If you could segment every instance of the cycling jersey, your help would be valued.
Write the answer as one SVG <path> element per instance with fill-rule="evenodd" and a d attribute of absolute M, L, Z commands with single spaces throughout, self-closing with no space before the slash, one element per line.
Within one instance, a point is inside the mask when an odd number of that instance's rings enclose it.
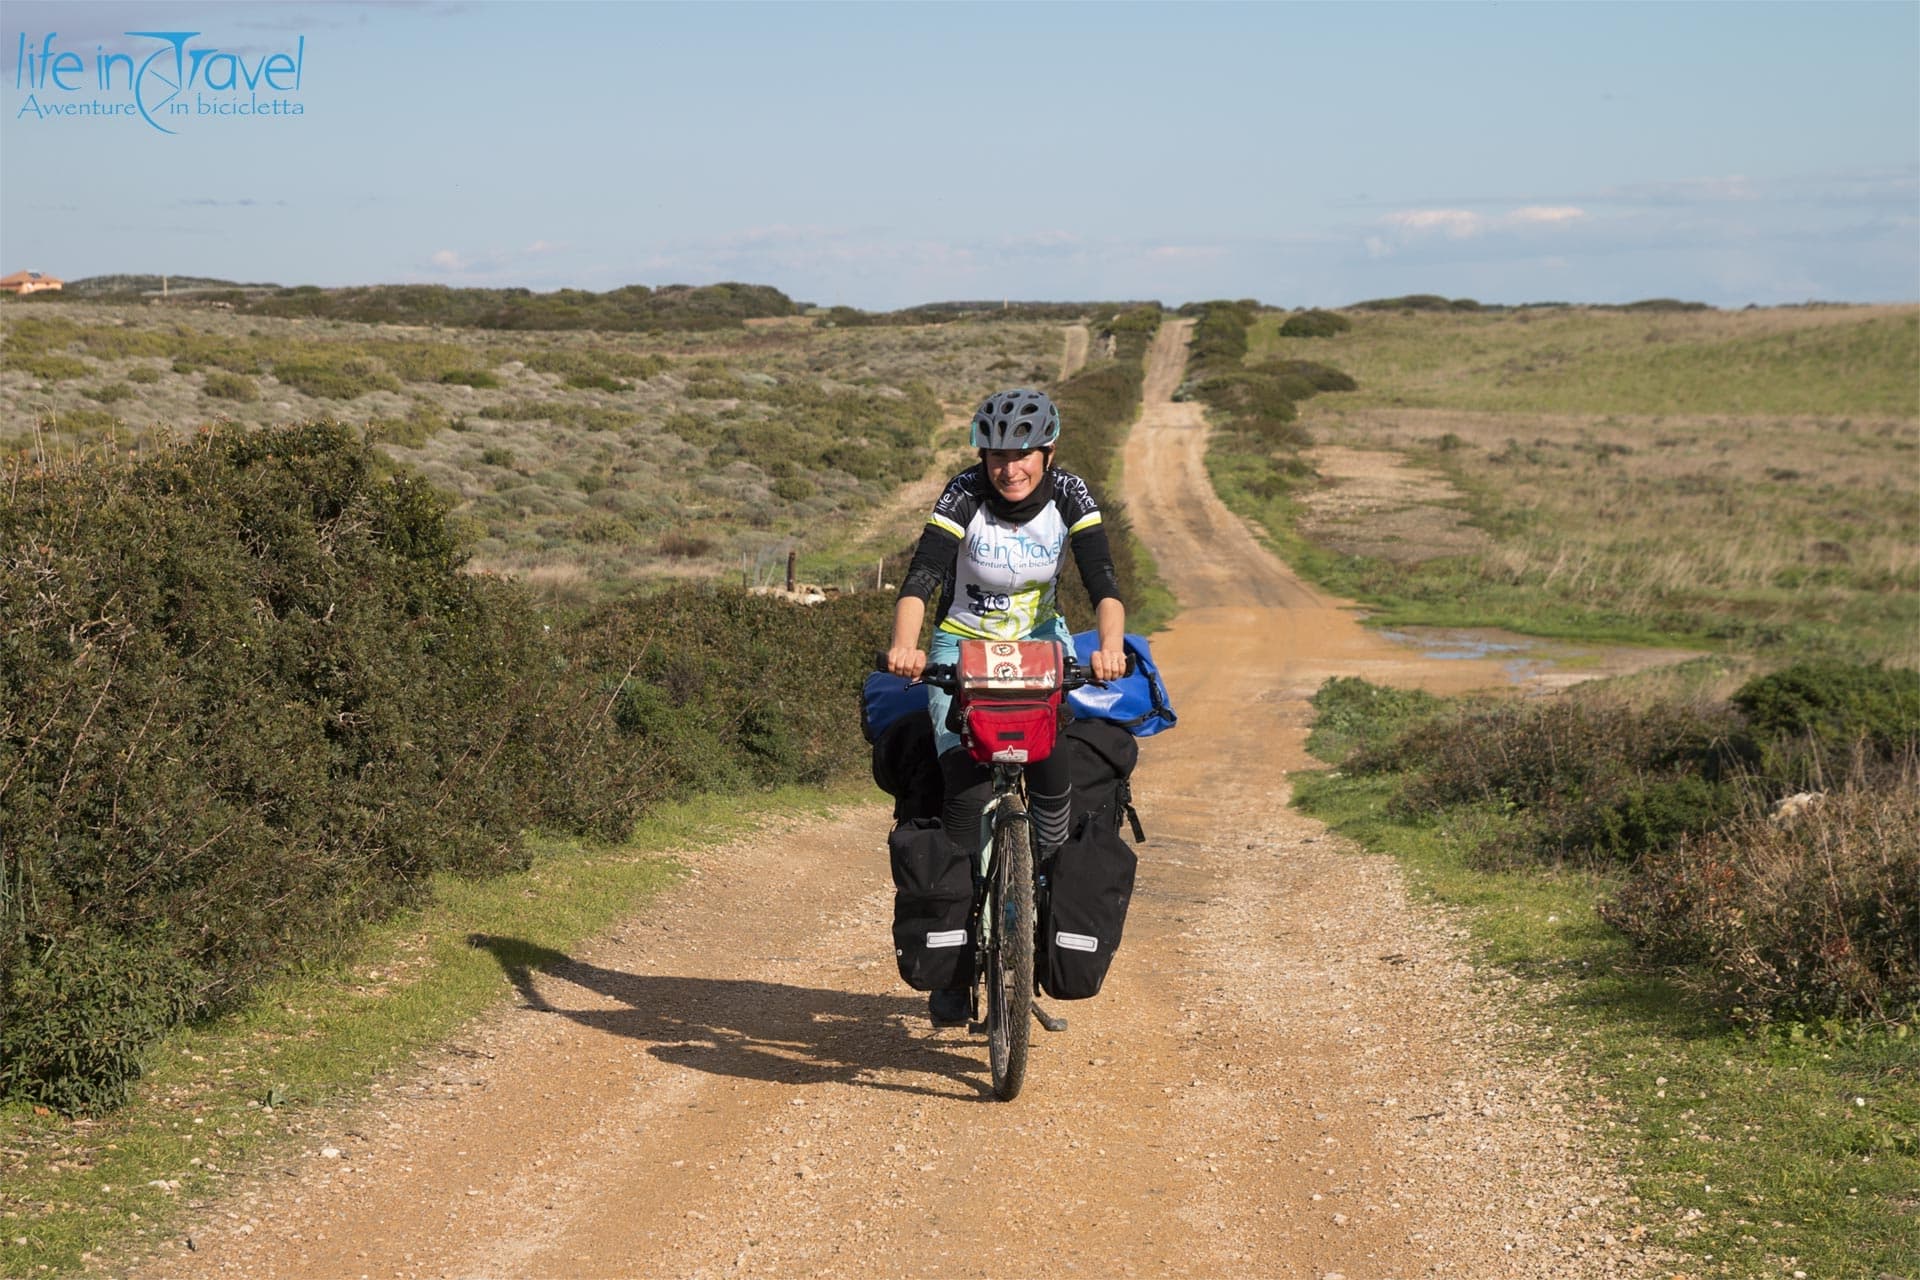
<path fill-rule="evenodd" d="M 1118 585 L 1099 508 L 1083 478 L 1061 469 L 1048 469 L 1034 497 L 1014 507 L 999 498 L 982 464 L 955 475 L 934 505 L 900 592 L 926 600 L 937 587 L 943 593 L 935 628 L 957 635 L 991 639 L 1024 639 L 1059 616 L 1055 601 L 1062 556 L 1069 545 L 1091 601 L 1118 597 Z"/>

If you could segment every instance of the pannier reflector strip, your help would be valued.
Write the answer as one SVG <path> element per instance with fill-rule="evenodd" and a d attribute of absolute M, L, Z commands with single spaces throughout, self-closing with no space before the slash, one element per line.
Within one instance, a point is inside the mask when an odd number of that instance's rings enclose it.
<path fill-rule="evenodd" d="M 1055 933 L 1055 944 L 1062 949 L 1090 953 L 1098 952 L 1099 943 L 1097 937 L 1061 931 Z"/>
<path fill-rule="evenodd" d="M 967 939 L 967 930 L 959 930 L 929 932 L 926 939 L 926 948 L 937 949 L 957 947 L 964 945 Z"/>

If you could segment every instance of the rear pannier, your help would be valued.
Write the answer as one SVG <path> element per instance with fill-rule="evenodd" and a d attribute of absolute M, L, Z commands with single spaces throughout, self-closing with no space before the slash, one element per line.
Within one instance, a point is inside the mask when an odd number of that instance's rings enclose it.
<path fill-rule="evenodd" d="M 973 886 L 970 860 L 948 840 L 937 819 L 920 819 L 900 823 L 888 837 L 889 855 L 896 890 L 893 931 L 898 967 L 902 979 L 914 989 L 928 991 L 965 985 L 972 977 L 972 948 L 968 930 Z"/>
<path fill-rule="evenodd" d="M 1113 827 L 1090 816 L 1081 819 L 1072 836 L 1044 866 L 1046 907 L 1042 919 L 1041 951 L 1036 977 L 1045 993 L 1058 1000 L 1086 999 L 1098 994 L 1119 945 L 1135 879 L 1138 859 Z"/>

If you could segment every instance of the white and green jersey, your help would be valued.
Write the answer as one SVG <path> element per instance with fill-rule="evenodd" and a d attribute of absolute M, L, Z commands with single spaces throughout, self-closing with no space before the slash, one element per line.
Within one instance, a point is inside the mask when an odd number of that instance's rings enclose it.
<path fill-rule="evenodd" d="M 1074 473 L 1050 469 L 1051 494 L 1020 520 L 995 514 L 996 496 L 982 467 L 973 467 L 953 478 L 935 504 L 902 591 L 925 598 L 936 585 L 945 587 L 938 625 L 943 630 L 964 636 L 993 639 L 1022 639 L 1056 618 L 1056 585 L 1069 542 L 1093 600 L 1118 594 L 1098 505 L 1085 482 Z"/>

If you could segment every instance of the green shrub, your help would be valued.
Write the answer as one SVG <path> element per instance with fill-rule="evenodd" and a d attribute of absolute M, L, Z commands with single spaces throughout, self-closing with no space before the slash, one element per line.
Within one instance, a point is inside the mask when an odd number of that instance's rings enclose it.
<path fill-rule="evenodd" d="M 787 501 L 800 501 L 813 496 L 817 487 L 809 480 L 802 476 L 791 475 L 778 478 L 773 485 L 773 491 L 776 496 Z"/>
<path fill-rule="evenodd" d="M 1482 855 L 1501 862 L 1533 859 L 1601 863 L 1626 861 L 1715 828 L 1747 809 L 1751 791 L 1738 780 L 1753 761 L 1743 744 L 1740 719 L 1728 708 L 1660 703 L 1641 709 L 1562 700 L 1541 704 L 1472 706 L 1426 721 L 1388 743 L 1364 747 L 1345 762 L 1351 772 L 1404 772 L 1394 806 L 1408 816 L 1436 816 L 1457 805 L 1484 805 L 1515 814 L 1520 821 Z"/>
<path fill-rule="evenodd" d="M 1338 764 L 1361 748 L 1381 748 L 1413 726 L 1440 713 L 1441 700 L 1421 690 L 1376 685 L 1360 677 L 1334 677 L 1323 682 L 1310 701 L 1317 714 L 1306 746 L 1318 758 Z"/>
<path fill-rule="evenodd" d="M 488 370 L 459 369 L 446 372 L 440 376 L 439 381 L 446 385 L 462 385 L 480 389 L 493 389 L 502 386 L 499 378 Z"/>
<path fill-rule="evenodd" d="M 1328 338 L 1351 329 L 1351 321 L 1337 313 L 1314 309 L 1291 315 L 1279 328 L 1280 336 L 1291 338 Z"/>
<path fill-rule="evenodd" d="M 124 383 L 111 383 L 95 388 L 86 389 L 81 393 L 87 397 L 101 403 L 114 403 L 132 398 L 134 394 L 133 389 Z"/>
<path fill-rule="evenodd" d="M 1746 715 L 1751 731 L 1760 738 L 1807 741 L 1836 759 L 1859 743 L 1883 759 L 1914 753 L 1920 746 L 1920 671 L 1826 660 L 1801 662 L 1744 684 L 1730 699 Z"/>
<path fill-rule="evenodd" d="M 149 365 L 137 365 L 129 370 L 125 376 L 128 382 L 139 384 L 151 384 L 160 382 L 162 375 L 159 370 Z"/>
<path fill-rule="evenodd" d="M 511 469 L 515 464 L 516 458 L 512 450 L 503 446 L 488 446 L 480 452 L 480 462 L 484 465 Z"/>
<path fill-rule="evenodd" d="M 23 355 L 9 352 L 0 363 L 4 368 L 20 370 L 44 382 L 64 381 L 88 376 L 95 372 L 94 366 L 82 359 L 62 354 L 52 353 Z"/>
<path fill-rule="evenodd" d="M 6 1090 L 68 1109 L 97 1109 L 120 1095 L 154 1035 L 175 1020 L 238 1000 L 262 977 L 298 960 L 325 959 L 358 927 L 416 895 L 436 868 L 481 874 L 520 862 L 519 831 L 531 824 L 617 833 L 635 812 L 618 798 L 632 759 L 615 751 L 592 684 L 571 685 L 536 617 L 509 586 L 461 574 L 442 499 L 414 477 L 387 473 L 348 428 L 325 425 L 258 432 L 225 427 L 142 458 L 16 474 L 1 513 L 0 608 L 0 827 L 7 832 L 6 891 L 0 895 L 0 979 Z"/>
<path fill-rule="evenodd" d="M 260 400 L 260 393 L 253 379 L 245 375 L 216 370 L 206 375 L 202 389 L 203 394 L 211 398 L 242 402 L 254 402 Z"/>
<path fill-rule="evenodd" d="M 564 385 L 576 389 L 600 390 L 611 392 L 627 392 L 633 390 L 633 384 L 612 377 L 603 373 L 575 373 L 567 376 L 564 380 Z"/>
<path fill-rule="evenodd" d="M 139 1076 L 150 1046 L 191 1011 L 194 990 L 209 979 L 157 938 L 126 938 L 96 926 L 82 925 L 58 939 L 28 939 L 14 932 L 0 938 L 0 983 L 8 1002 L 7 1017 L 0 1019 L 0 1098 L 28 1097 L 65 1113 L 98 1112 L 120 1105 Z"/>
<path fill-rule="evenodd" d="M 1909 771 L 1898 786 L 1873 788 L 1850 786 L 1826 795 L 1818 806 L 1794 817 L 1749 818 L 1688 844 L 1653 854 L 1637 865 L 1632 881 L 1601 909 L 1605 919 L 1630 937 L 1653 963 L 1676 968 L 1682 983 L 1704 988 L 1750 1018 L 1856 1016 L 1907 1022 L 1920 1015 L 1920 780 Z"/>
<path fill-rule="evenodd" d="M 316 398 L 350 400 L 376 390 L 400 391 L 401 383 L 376 360 L 369 357 L 322 351 L 314 356 L 274 362 L 273 372 L 280 381 Z"/>

